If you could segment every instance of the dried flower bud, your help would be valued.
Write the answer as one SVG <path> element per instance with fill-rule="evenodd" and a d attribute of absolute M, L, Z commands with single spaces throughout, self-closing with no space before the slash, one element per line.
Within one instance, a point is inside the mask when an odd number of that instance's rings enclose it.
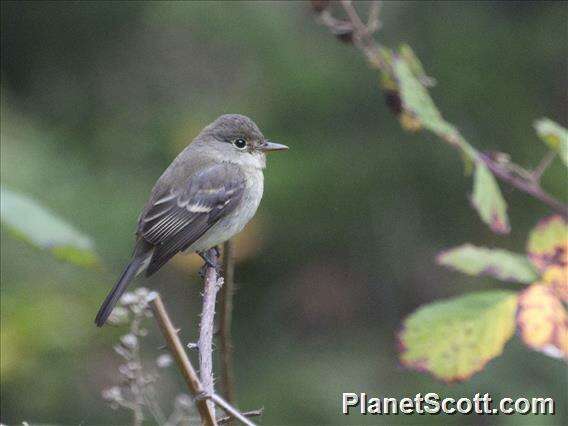
<path fill-rule="evenodd" d="M 125 359 L 130 359 L 131 355 L 127 349 L 124 346 L 120 345 L 116 344 L 118 345 L 114 345 L 113 348 L 117 354 L 118 354 Z"/>
<path fill-rule="evenodd" d="M 149 291 L 147 288 L 143 287 L 140 287 L 135 290 L 135 292 L 136 296 L 141 299 L 145 301 L 146 301 L 147 297 L 148 297 Z"/>
<path fill-rule="evenodd" d="M 126 306 L 137 302 L 137 298 L 135 294 L 132 292 L 125 292 L 120 299 L 120 302 L 121 304 Z"/>
<path fill-rule="evenodd" d="M 119 325 L 124 324 L 128 322 L 128 310 L 121 306 L 116 306 L 111 313 L 109 317 L 107 322 L 114 325 Z"/>
<path fill-rule="evenodd" d="M 135 348 L 138 344 L 138 340 L 136 336 L 133 334 L 129 333 L 121 337 L 120 340 L 121 342 L 126 348 L 131 349 Z"/>
<path fill-rule="evenodd" d="M 116 386 L 113 386 L 113 387 L 105 389 L 102 392 L 102 397 L 105 401 L 112 402 L 117 401 L 122 399 L 122 394 L 120 388 Z"/>
<path fill-rule="evenodd" d="M 161 354 L 156 360 L 156 365 L 160 368 L 165 368 L 169 367 L 172 363 L 173 362 L 172 357 L 168 354 Z"/>

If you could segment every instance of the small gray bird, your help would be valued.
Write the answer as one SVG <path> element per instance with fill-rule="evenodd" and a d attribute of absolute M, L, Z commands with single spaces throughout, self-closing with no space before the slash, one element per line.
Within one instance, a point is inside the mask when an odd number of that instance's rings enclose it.
<path fill-rule="evenodd" d="M 288 150 L 287 146 L 268 141 L 253 121 L 247 117 L 235 114 L 221 116 L 202 131 L 175 159 L 156 182 L 149 199 L 138 220 L 135 246 L 131 260 L 101 306 L 95 320 L 97 327 L 103 325 L 131 280 L 145 270 L 146 277 L 152 275 L 177 253 L 185 250 L 198 252 L 208 264 L 212 262 L 206 251 L 226 241 L 242 230 L 254 215 L 263 195 L 263 170 L 266 165 L 266 151 Z"/>

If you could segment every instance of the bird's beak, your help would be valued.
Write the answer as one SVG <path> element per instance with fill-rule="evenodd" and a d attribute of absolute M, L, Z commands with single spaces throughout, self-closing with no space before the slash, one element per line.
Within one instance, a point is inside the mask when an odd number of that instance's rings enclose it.
<path fill-rule="evenodd" d="M 266 140 L 263 143 L 258 146 L 259 150 L 264 152 L 277 151 L 282 151 L 287 150 L 290 148 L 288 146 Z"/>

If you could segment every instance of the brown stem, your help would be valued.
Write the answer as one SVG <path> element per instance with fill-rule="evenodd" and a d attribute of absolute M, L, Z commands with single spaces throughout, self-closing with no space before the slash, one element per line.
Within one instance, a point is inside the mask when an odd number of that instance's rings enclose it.
<path fill-rule="evenodd" d="M 210 394 L 214 394 L 213 362 L 213 345 L 214 323 L 216 296 L 219 289 L 223 282 L 222 278 L 220 278 L 216 269 L 206 263 L 205 267 L 204 278 L 203 305 L 200 324 L 200 330 L 198 342 L 200 377 L 205 393 Z M 216 264 L 218 263 L 218 256 L 216 250 L 209 250 L 210 259 Z M 214 404 L 210 401 L 207 401 L 214 415 Z"/>
<path fill-rule="evenodd" d="M 378 45 L 373 37 L 374 29 L 369 27 L 362 21 L 353 5 L 352 1 L 348 0 L 341 0 L 341 4 L 347 15 L 354 31 L 354 39 L 355 43 L 367 57 L 368 61 L 374 66 L 380 69 L 384 68 L 387 65 L 383 58 Z M 377 14 L 374 25 L 378 28 L 380 27 L 380 22 L 378 18 L 378 12 L 379 2 L 375 0 L 376 6 L 371 6 L 371 12 Z M 370 18 L 373 19 L 372 15 Z"/>
<path fill-rule="evenodd" d="M 473 156 L 486 164 L 496 177 L 514 187 L 532 196 L 550 207 L 564 217 L 568 219 L 568 206 L 554 198 L 543 190 L 539 182 L 542 174 L 550 164 L 554 155 L 548 154 L 532 173 L 528 172 L 518 165 L 510 163 L 505 167 L 499 163 L 491 160 L 488 156 L 475 152 Z M 370 24 L 366 25 L 360 17 L 351 0 L 341 0 L 341 4 L 348 18 L 347 24 L 351 26 L 353 33 L 353 40 L 355 44 L 365 55 L 371 66 L 388 73 L 388 62 L 384 60 L 381 50 L 373 35 L 373 29 Z M 333 17 L 327 9 L 320 14 L 320 22 L 334 32 L 341 26 L 345 26 L 346 22 Z M 464 151 L 464 145 L 456 139 L 456 135 L 436 133 L 441 139 L 461 150 L 471 157 L 473 153 Z M 375 18 L 371 15 L 369 21 L 378 20 L 378 6 L 374 6 L 375 9 L 371 10 L 369 15 L 376 14 Z M 519 176 L 519 173 L 512 173 L 511 168 L 521 171 L 524 177 Z"/>
<path fill-rule="evenodd" d="M 254 410 L 246 412 L 243 412 L 242 415 L 243 416 L 247 418 L 251 417 L 255 417 L 262 416 L 263 413 L 263 409 L 257 409 L 259 410 Z M 228 416 L 227 417 L 219 418 L 218 420 L 218 425 L 230 423 L 234 418 L 233 416 Z"/>
<path fill-rule="evenodd" d="M 221 291 L 220 302 L 221 306 L 219 335 L 220 339 L 220 349 L 222 368 L 221 379 L 225 397 L 230 404 L 235 404 L 234 372 L 233 365 L 233 349 L 231 329 L 232 321 L 234 286 L 234 271 L 235 267 L 234 252 L 234 242 L 229 240 L 224 244 L 223 255 L 224 284 Z"/>
<path fill-rule="evenodd" d="M 480 153 L 479 157 L 487 166 L 492 172 L 496 176 L 503 181 L 516 188 L 534 197 L 550 207 L 568 220 L 568 206 L 565 205 L 551 196 L 543 190 L 537 180 L 532 179 L 530 180 L 525 179 L 510 172 L 507 168 L 496 162 L 486 155 Z"/>
<path fill-rule="evenodd" d="M 531 175 L 534 180 L 538 182 L 539 182 L 542 176 L 546 170 L 550 165 L 554 159 L 556 154 L 554 151 L 547 151 L 547 152 L 541 161 L 533 171 Z"/>
<path fill-rule="evenodd" d="M 383 4 L 379 1 L 372 1 L 369 7 L 369 10 L 367 24 L 367 29 L 371 34 L 377 31 L 381 28 L 381 24 L 379 19 L 380 9 Z"/>
<path fill-rule="evenodd" d="M 257 426 L 244 415 L 237 410 L 221 397 L 217 394 L 213 394 L 208 397 L 213 401 L 213 402 L 224 410 L 228 414 L 233 418 L 238 420 L 242 423 L 247 426 Z"/>
<path fill-rule="evenodd" d="M 198 398 L 204 393 L 204 389 L 188 357 L 180 340 L 176 330 L 171 321 L 159 294 L 154 293 L 149 301 L 155 318 L 162 332 L 170 350 L 176 361 L 187 384 L 191 394 L 196 400 L 196 404 L 202 421 L 202 425 L 209 426 L 218 426 L 214 414 L 206 400 Z"/>

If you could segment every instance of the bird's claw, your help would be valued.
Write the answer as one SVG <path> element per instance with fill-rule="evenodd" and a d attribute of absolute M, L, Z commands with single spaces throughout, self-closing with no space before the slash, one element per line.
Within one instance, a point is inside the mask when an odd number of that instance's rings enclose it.
<path fill-rule="evenodd" d="M 218 273 L 221 265 L 219 261 L 220 253 L 218 247 L 214 247 L 204 251 L 198 252 L 199 256 L 203 259 L 205 263 L 201 269 L 200 273 L 201 277 L 204 277 L 207 267 L 214 268 Z"/>

